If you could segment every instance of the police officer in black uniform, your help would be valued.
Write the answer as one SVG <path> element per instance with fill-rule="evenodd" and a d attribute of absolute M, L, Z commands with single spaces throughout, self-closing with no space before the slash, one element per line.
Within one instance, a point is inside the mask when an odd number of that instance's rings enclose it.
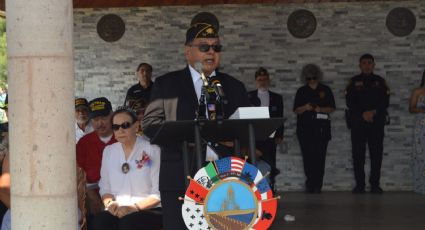
<path fill-rule="evenodd" d="M 364 167 L 365 161 L 366 143 L 368 144 L 371 163 L 371 168 L 369 180 L 371 187 L 371 193 L 382 194 L 383 190 L 380 186 L 380 175 L 383 153 L 383 149 L 384 127 L 388 119 L 387 107 L 389 106 L 389 89 L 384 79 L 373 72 L 375 66 L 374 57 L 369 54 L 363 54 L 359 60 L 359 66 L 362 73 L 351 78 L 346 90 L 346 102 L 348 109 L 347 114 L 347 123 L 351 130 L 352 152 L 353 163 L 356 185 L 352 191 L 354 193 L 365 193 L 365 176 Z"/>
<path fill-rule="evenodd" d="M 129 106 L 129 104 L 133 101 L 137 101 L 141 99 L 148 103 L 150 100 L 150 96 L 152 89 L 153 81 L 151 80 L 152 74 L 153 69 L 151 65 L 147 63 L 140 63 L 137 68 L 136 74 L 138 79 L 138 83 L 132 86 L 128 89 L 124 103 L 125 106 Z"/>
<path fill-rule="evenodd" d="M 321 193 L 325 166 L 325 161 L 328 142 L 331 138 L 330 115 L 335 109 L 335 103 L 332 91 L 329 87 L 321 83 L 322 76 L 322 72 L 318 66 L 313 64 L 309 64 L 303 67 L 301 76 L 306 84 L 298 89 L 296 95 L 293 109 L 297 116 L 297 135 L 303 158 L 305 176 L 306 176 L 305 188 L 307 193 Z"/>

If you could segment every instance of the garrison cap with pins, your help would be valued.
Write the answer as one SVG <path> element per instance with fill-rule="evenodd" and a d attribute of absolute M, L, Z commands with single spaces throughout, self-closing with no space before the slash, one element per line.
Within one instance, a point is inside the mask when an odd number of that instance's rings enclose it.
<path fill-rule="evenodd" d="M 198 38 L 218 38 L 219 24 L 217 17 L 213 14 L 208 12 L 201 12 L 194 16 L 192 20 L 191 21 L 190 27 L 187 31 L 186 36 L 186 40 L 185 44 L 187 45 L 195 39 Z"/>

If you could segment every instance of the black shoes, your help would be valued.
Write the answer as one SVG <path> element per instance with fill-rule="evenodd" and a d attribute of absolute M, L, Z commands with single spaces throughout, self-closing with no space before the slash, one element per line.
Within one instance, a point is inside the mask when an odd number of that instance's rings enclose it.
<path fill-rule="evenodd" d="M 364 187 L 356 186 L 352 191 L 353 194 L 363 194 L 365 193 L 365 189 Z"/>
<path fill-rule="evenodd" d="M 383 191 L 381 187 L 379 186 L 372 186 L 370 192 L 373 194 L 383 194 Z"/>
<path fill-rule="evenodd" d="M 370 192 L 370 193 L 375 194 L 383 194 L 383 191 L 381 187 L 379 186 L 372 186 Z M 364 194 L 365 192 L 365 188 L 363 187 L 356 186 L 352 191 L 353 194 Z"/>

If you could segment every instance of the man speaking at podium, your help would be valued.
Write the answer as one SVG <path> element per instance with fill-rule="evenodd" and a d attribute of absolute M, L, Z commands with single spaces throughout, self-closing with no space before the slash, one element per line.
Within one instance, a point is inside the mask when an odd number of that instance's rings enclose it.
<path fill-rule="evenodd" d="M 250 105 L 245 87 L 243 83 L 232 77 L 217 70 L 220 59 L 221 46 L 218 34 L 218 27 L 208 23 L 201 22 L 192 25 L 187 31 L 184 52 L 188 65 L 182 70 L 171 72 L 157 78 L 152 89 L 151 102 L 146 110 L 143 122 L 143 131 L 148 137 L 152 138 L 156 131 L 157 126 L 165 121 L 188 120 L 195 120 L 198 107 L 198 103 L 201 96 L 201 90 L 203 82 L 201 78 L 201 74 L 196 70 L 195 63 L 202 63 L 202 71 L 206 78 L 213 77 L 220 82 L 226 99 L 223 103 L 223 108 L 224 118 L 228 118 L 239 107 L 245 107 Z M 186 175 L 184 175 L 184 167 L 182 157 L 182 143 L 176 143 L 171 145 L 161 146 L 161 160 L 159 186 L 163 211 L 163 215 L 164 229 L 186 229 L 181 213 L 182 201 L 177 200 L 179 196 L 184 197 Z"/>

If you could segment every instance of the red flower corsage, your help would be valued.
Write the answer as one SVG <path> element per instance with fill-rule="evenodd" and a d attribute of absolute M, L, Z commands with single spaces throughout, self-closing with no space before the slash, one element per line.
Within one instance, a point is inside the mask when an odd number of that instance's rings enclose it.
<path fill-rule="evenodd" d="M 144 151 L 143 152 L 141 158 L 142 159 L 137 160 L 137 159 L 135 160 L 137 165 L 137 168 L 140 169 L 145 165 L 147 165 L 149 167 L 151 164 L 151 160 L 148 154 Z"/>

